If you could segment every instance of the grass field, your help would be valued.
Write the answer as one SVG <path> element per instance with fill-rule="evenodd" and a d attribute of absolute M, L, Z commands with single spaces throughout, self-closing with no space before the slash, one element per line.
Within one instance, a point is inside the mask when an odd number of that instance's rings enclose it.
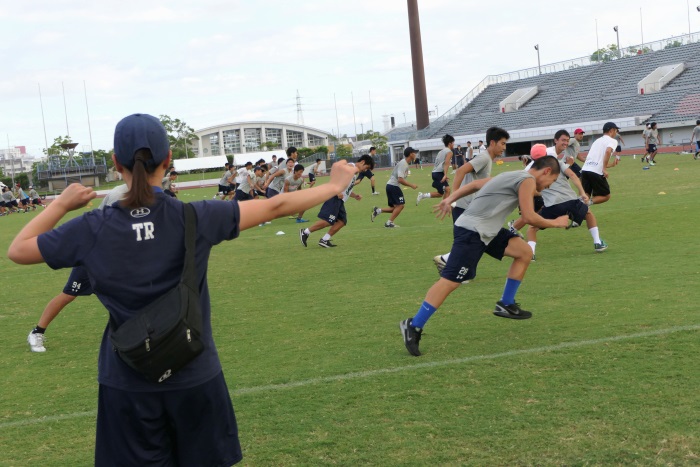
<path fill-rule="evenodd" d="M 239 239 L 215 247 L 209 269 L 215 337 L 238 418 L 246 465 L 700 465 L 700 408 L 697 401 L 700 358 L 700 270 L 696 231 L 700 201 L 700 162 L 687 155 L 661 155 L 657 166 L 643 171 L 639 160 L 626 159 L 609 173 L 613 194 L 609 203 L 593 207 L 609 250 L 596 255 L 587 228 L 543 231 L 538 237 L 537 263 L 531 264 L 517 298 L 535 316 L 524 322 L 495 318 L 491 312 L 501 293 L 509 262 L 483 257 L 476 280 L 453 293 L 428 324 L 421 344 L 422 358 L 411 357 L 404 348 L 397 323 L 413 315 L 438 275 L 430 258 L 451 248 L 451 220 L 436 221 L 430 212 L 434 199 L 415 206 L 415 191 L 405 190 L 408 204 L 393 230 L 383 228 L 386 215 L 370 223 L 371 206 L 385 204 L 384 187 L 390 171 L 376 172 L 380 196 L 371 196 L 367 180 L 356 189 L 365 199 L 348 201 L 349 225 L 336 236 L 337 249 L 318 248 L 319 232 L 312 235 L 308 249 L 300 245 L 297 224 L 287 218 L 244 232 Z M 53 271 L 45 266 L 20 267 L 8 261 L 3 252 L 15 234 L 34 213 L 0 217 L 0 264 L 7 279 L 0 295 L 2 332 L 0 360 L 0 466 L 92 464 L 97 393 L 96 364 L 98 346 L 107 315 L 95 297 L 79 298 L 56 319 L 48 331 L 47 353 L 31 354 L 25 340 L 48 300 L 62 289 L 69 271 Z M 184 201 L 210 198 L 213 188 L 181 192 Z M 430 169 L 412 171 L 411 180 L 427 190 Z M 521 168 L 518 162 L 494 166 L 496 172 Z M 315 219 L 317 207 L 305 217 Z"/>

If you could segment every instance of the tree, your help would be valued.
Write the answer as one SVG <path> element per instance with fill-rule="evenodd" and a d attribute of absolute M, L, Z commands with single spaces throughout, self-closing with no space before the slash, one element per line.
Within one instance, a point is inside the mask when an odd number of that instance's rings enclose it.
<path fill-rule="evenodd" d="M 63 144 L 67 144 L 72 143 L 72 139 L 68 136 L 57 136 L 54 140 L 52 145 L 48 148 L 44 148 L 42 151 L 47 155 L 59 155 L 68 156 L 68 151 L 60 146 Z"/>
<path fill-rule="evenodd" d="M 335 148 L 335 154 L 337 158 L 349 158 L 353 157 L 353 149 L 352 145 L 348 144 L 338 144 Z"/>
<path fill-rule="evenodd" d="M 680 41 L 676 40 L 675 40 L 672 42 L 669 41 L 664 47 L 664 49 L 668 49 L 681 46 L 682 44 Z"/>
<path fill-rule="evenodd" d="M 618 50 L 616 44 L 609 44 L 608 46 L 595 51 L 590 57 L 590 60 L 596 62 L 606 62 L 618 57 Z"/>
<path fill-rule="evenodd" d="M 197 140 L 200 138 L 194 133 L 194 129 L 190 127 L 183 121 L 179 119 L 174 119 L 167 115 L 160 115 L 159 118 L 166 130 L 170 141 L 170 145 L 173 155 L 173 159 L 179 159 L 189 157 L 189 149 L 188 149 L 192 142 Z"/>
<path fill-rule="evenodd" d="M 370 130 L 369 132 L 358 134 L 358 140 L 368 140 L 372 142 L 372 146 L 376 147 L 379 154 L 384 154 L 388 153 L 388 142 L 387 138 L 380 133 L 376 132 Z"/>
<path fill-rule="evenodd" d="M 326 155 L 326 157 L 330 149 L 326 146 L 320 146 L 315 149 L 315 151 L 318 153 L 322 153 Z"/>
<path fill-rule="evenodd" d="M 303 159 L 312 155 L 318 152 L 314 149 L 306 147 L 302 147 L 297 149 L 298 155 L 300 159 Z"/>
<path fill-rule="evenodd" d="M 261 149 L 270 150 L 280 149 L 282 145 L 278 142 L 271 141 L 267 141 L 261 144 Z"/>

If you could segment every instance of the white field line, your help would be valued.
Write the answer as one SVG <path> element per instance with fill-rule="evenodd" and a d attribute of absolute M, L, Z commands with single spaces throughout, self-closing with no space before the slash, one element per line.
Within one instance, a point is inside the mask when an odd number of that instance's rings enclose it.
<path fill-rule="evenodd" d="M 312 385 L 357 379 L 369 378 L 381 375 L 456 365 L 484 360 L 491 360 L 501 358 L 543 353 L 572 348 L 576 348 L 614 342 L 665 335 L 686 331 L 693 331 L 700 330 L 700 325 L 688 325 L 631 334 L 614 336 L 588 340 L 568 342 L 535 348 L 515 350 L 491 354 L 479 355 L 440 361 L 433 361 L 396 367 L 356 372 L 324 377 L 313 378 L 286 383 L 250 387 L 231 391 L 233 396 L 237 396 L 290 389 Z M 69 414 L 41 417 L 0 423 L 0 429 L 32 425 L 41 423 L 87 417 L 96 417 L 96 410 Z"/>

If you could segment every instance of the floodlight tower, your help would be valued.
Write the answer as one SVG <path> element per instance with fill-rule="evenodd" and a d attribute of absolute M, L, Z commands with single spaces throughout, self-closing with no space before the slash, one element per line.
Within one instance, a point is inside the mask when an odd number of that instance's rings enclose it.
<path fill-rule="evenodd" d="M 409 23 L 409 31 L 411 48 L 415 106 L 416 110 L 416 119 L 417 129 L 421 130 L 429 125 L 429 116 L 423 58 L 419 16 L 417 0 L 407 0 Z"/>

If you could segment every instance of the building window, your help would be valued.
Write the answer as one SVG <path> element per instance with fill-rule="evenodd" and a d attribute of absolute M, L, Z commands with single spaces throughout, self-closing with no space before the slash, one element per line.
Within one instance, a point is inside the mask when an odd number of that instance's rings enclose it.
<path fill-rule="evenodd" d="M 325 144 L 325 138 L 323 137 L 311 134 L 307 134 L 308 142 L 308 146 L 311 147 L 316 147 L 321 146 Z"/>
<path fill-rule="evenodd" d="M 304 146 L 303 141 L 303 134 L 304 133 L 290 130 L 286 130 L 287 143 L 287 147 L 293 146 L 298 148 Z"/>
<path fill-rule="evenodd" d="M 212 155 L 213 154 L 220 154 L 220 145 L 218 135 L 218 133 L 214 133 L 209 135 L 210 146 Z"/>
<path fill-rule="evenodd" d="M 260 150 L 261 140 L 261 128 L 245 128 L 244 131 L 245 147 L 247 152 L 254 152 Z"/>
<path fill-rule="evenodd" d="M 225 154 L 233 154 L 241 152 L 241 146 L 240 129 L 235 129 L 233 130 L 229 130 L 223 131 L 223 135 Z"/>
<path fill-rule="evenodd" d="M 282 148 L 282 130 L 277 128 L 265 128 L 265 141 L 269 143 L 274 143 L 276 146 L 270 149 L 277 148 Z"/>

